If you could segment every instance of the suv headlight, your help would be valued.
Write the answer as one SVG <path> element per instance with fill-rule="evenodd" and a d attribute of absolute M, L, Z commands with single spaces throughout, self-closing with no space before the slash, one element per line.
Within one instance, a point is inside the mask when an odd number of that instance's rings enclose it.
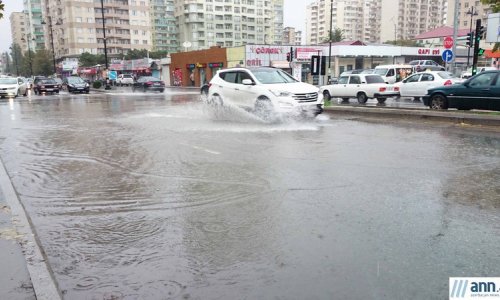
<path fill-rule="evenodd" d="M 291 97 L 292 95 L 293 94 L 287 91 L 270 90 L 270 92 L 274 94 L 275 96 L 280 97 Z"/>

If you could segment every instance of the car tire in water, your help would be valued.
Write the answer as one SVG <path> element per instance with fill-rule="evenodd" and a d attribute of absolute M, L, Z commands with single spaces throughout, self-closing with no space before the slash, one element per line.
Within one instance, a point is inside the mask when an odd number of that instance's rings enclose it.
<path fill-rule="evenodd" d="M 329 101 L 330 99 L 331 101 L 331 97 L 330 94 L 328 90 L 324 90 L 323 93 L 324 99 Z"/>
<path fill-rule="evenodd" d="M 342 98 L 342 102 L 349 102 L 349 98 Z"/>
<path fill-rule="evenodd" d="M 414 99 L 413 97 L 414 101 L 420 101 L 420 97 L 414 97 Z"/>
<path fill-rule="evenodd" d="M 254 113 L 260 118 L 267 121 L 271 119 L 274 110 L 273 108 L 270 99 L 264 96 L 260 96 L 256 101 L 254 107 Z"/>
<path fill-rule="evenodd" d="M 358 103 L 363 104 L 365 104 L 366 103 L 368 99 L 365 93 L 361 92 L 357 94 L 357 97 Z"/>
<path fill-rule="evenodd" d="M 433 109 L 440 110 L 447 109 L 448 107 L 447 99 L 444 95 L 440 94 L 436 94 L 432 96 L 430 100 L 430 108 Z"/>
<path fill-rule="evenodd" d="M 387 98 L 380 97 L 378 98 L 377 99 L 378 103 L 381 104 L 385 103 L 386 99 Z"/>

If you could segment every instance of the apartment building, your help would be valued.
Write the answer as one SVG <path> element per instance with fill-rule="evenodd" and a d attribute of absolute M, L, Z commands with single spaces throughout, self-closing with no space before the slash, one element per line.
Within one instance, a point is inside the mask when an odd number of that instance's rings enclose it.
<path fill-rule="evenodd" d="M 306 44 L 316 44 L 321 43 L 328 39 L 331 25 L 332 31 L 339 27 L 343 32 L 344 40 L 365 40 L 365 28 L 369 23 L 364 21 L 365 15 L 364 11 L 366 11 L 365 5 L 365 1 L 361 0 L 340 1 L 320 0 L 310 4 L 306 8 Z M 365 14 L 368 16 L 369 12 Z M 330 25 L 330 18 L 332 20 Z"/>
<path fill-rule="evenodd" d="M 44 27 L 43 29 L 47 34 L 45 41 L 45 49 L 53 49 L 57 59 L 76 57 L 85 52 L 96 54 L 104 54 L 104 37 L 106 37 L 106 49 L 109 57 L 121 57 L 130 49 L 143 49 L 152 50 L 152 29 L 150 19 L 150 0 L 103 0 L 103 9 L 101 9 L 101 1 L 85 0 L 62 1 L 58 0 L 43 0 L 42 5 L 43 18 L 41 23 Z M 103 25 L 103 12 L 104 14 L 104 28 Z"/>
<path fill-rule="evenodd" d="M 196 50 L 209 48 L 213 46 L 231 47 L 248 44 L 281 44 L 283 37 L 283 0 L 175 0 L 175 14 L 179 30 L 179 42 L 184 50 Z"/>
<path fill-rule="evenodd" d="M 27 26 L 25 39 L 29 44 L 29 48 L 32 50 L 37 50 L 45 48 L 45 36 L 44 29 L 42 23 L 42 0 L 24 0 L 23 3 L 24 11 L 26 15 L 26 24 Z"/>
<path fill-rule="evenodd" d="M 482 25 L 486 27 L 488 15 L 492 13 L 491 6 L 483 4 L 477 0 L 459 0 L 458 5 L 458 20 L 459 28 L 468 28 L 474 30 L 476 25 L 476 20 L 481 18 Z M 447 26 L 453 26 L 454 20 L 455 1 L 448 1 L 449 8 L 447 14 Z"/>
<path fill-rule="evenodd" d="M 302 39 L 302 32 L 300 31 L 296 31 L 294 27 L 285 27 L 283 31 L 283 42 L 282 40 L 283 45 L 301 45 Z"/>
<path fill-rule="evenodd" d="M 448 7 L 448 0 L 350 0 L 342 1 L 318 0 L 307 6 L 306 41 L 311 44 L 320 43 L 328 36 L 331 4 L 333 4 L 332 15 L 332 28 L 339 28 L 344 30 L 344 40 L 360 40 L 364 42 L 378 43 L 390 40 L 410 39 L 421 33 L 444 25 Z"/>
<path fill-rule="evenodd" d="M 13 44 L 18 44 L 23 52 L 28 50 L 27 40 L 26 35 L 28 31 L 27 30 L 28 26 L 25 13 L 20 12 L 12 12 L 9 18 L 11 26 L 12 40 Z"/>
<path fill-rule="evenodd" d="M 153 51 L 167 51 L 170 53 L 177 52 L 180 47 L 178 40 L 178 34 L 177 25 L 174 13 L 174 0 L 151 0 L 151 17 L 152 31 Z"/>

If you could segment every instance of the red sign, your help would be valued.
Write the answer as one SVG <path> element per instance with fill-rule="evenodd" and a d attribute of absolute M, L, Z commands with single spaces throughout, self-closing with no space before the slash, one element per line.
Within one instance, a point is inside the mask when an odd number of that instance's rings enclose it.
<path fill-rule="evenodd" d="M 453 47 L 454 41 L 452 37 L 446 37 L 444 40 L 444 47 L 447 49 L 449 49 Z"/>

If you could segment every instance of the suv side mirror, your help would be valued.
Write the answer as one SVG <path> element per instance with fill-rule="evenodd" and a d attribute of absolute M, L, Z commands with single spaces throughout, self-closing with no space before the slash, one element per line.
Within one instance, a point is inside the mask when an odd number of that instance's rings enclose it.
<path fill-rule="evenodd" d="M 243 85 L 254 85 L 253 81 L 250 79 L 243 79 L 242 82 Z"/>

